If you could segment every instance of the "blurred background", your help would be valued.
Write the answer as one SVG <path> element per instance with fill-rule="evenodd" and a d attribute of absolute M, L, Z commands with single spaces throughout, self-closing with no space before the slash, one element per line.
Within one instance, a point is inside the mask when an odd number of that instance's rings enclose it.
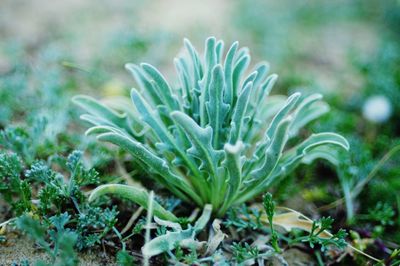
<path fill-rule="evenodd" d="M 300 1 L 232 0 L 205 0 L 201 1 L 79 0 L 49 1 L 37 0 L 1 0 L 0 5 L 0 129 L 11 132 L 21 126 L 38 142 L 32 157 L 44 158 L 52 152 L 66 153 L 70 146 L 54 144 L 61 141 L 89 150 L 95 157 L 90 163 L 99 168 L 113 156 L 89 141 L 80 139 L 83 129 L 79 127 L 77 109 L 69 103 L 72 95 L 84 93 L 100 97 L 127 94 L 135 82 L 124 69 L 125 62 L 148 62 L 160 68 L 172 83 L 176 79 L 172 60 L 180 51 L 184 38 L 188 38 L 202 53 L 205 38 L 212 35 L 225 41 L 226 46 L 237 40 L 251 51 L 253 63 L 263 60 L 270 62 L 272 70 L 281 77 L 272 93 L 322 92 L 332 111 L 310 127 L 310 131 L 335 131 L 347 137 L 353 146 L 338 170 L 321 161 L 298 171 L 276 190 L 276 195 L 288 206 L 312 214 L 323 213 L 333 216 L 341 227 L 361 228 L 363 233 L 387 240 L 383 246 L 396 247 L 391 241 L 400 239 L 400 179 L 399 156 L 395 156 L 400 134 L 400 22 L 400 0 L 337 0 L 333 1 L 311 0 Z M 67 137 L 62 135 L 74 131 L 77 137 Z M 344 201 L 329 206 L 343 196 Z M 48 143 L 54 143 L 50 150 Z M 47 145 L 45 150 L 39 145 Z"/>
<path fill-rule="evenodd" d="M 354 66 L 355 60 L 364 61 L 371 60 L 391 36 L 399 33 L 399 1 L 384 0 L 320 1 L 316 0 L 300 1 L 254 1 L 238 0 L 200 1 L 129 1 L 125 0 L 107 1 L 84 1 L 72 0 L 53 2 L 38 0 L 3 0 L 0 5 L 0 27 L 1 49 L 0 63 L 2 74 L 11 69 L 18 55 L 30 62 L 33 67 L 38 67 L 36 62 L 41 56 L 56 63 L 68 62 L 90 71 L 104 72 L 107 81 L 124 71 L 122 65 L 127 62 L 149 61 L 154 64 L 162 65 L 166 68 L 172 64 L 170 58 L 178 53 L 184 37 L 188 38 L 200 48 L 206 37 L 213 35 L 225 41 L 227 45 L 237 39 L 241 45 L 250 47 L 255 62 L 261 59 L 269 61 L 275 71 L 282 77 L 280 85 L 313 85 L 325 90 L 335 91 L 340 90 L 347 95 L 364 87 L 363 81 L 358 69 Z M 385 46 L 395 45 L 389 43 Z"/>

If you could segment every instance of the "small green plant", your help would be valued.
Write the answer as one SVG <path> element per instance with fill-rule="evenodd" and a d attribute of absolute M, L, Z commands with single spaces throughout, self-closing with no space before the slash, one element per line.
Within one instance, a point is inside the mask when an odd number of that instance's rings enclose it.
<path fill-rule="evenodd" d="M 395 212 L 393 208 L 387 203 L 378 202 L 374 208 L 369 208 L 368 210 L 368 214 L 359 214 L 357 218 L 360 220 L 365 220 L 373 222 L 377 222 L 384 226 L 391 225 L 393 225 L 395 221 L 394 216 L 395 218 Z"/>
<path fill-rule="evenodd" d="M 19 218 L 16 223 L 18 228 L 28 233 L 36 242 L 42 248 L 43 248 L 50 257 L 49 264 L 39 260 L 36 265 L 56 265 L 73 266 L 78 264 L 77 254 L 74 249 L 78 237 L 77 234 L 69 229 L 65 228 L 66 224 L 70 221 L 70 216 L 66 213 L 64 213 L 59 215 L 50 217 L 50 231 L 46 233 L 48 227 L 33 219 L 27 215 L 24 215 Z M 51 237 L 48 241 L 47 234 Z"/>
<path fill-rule="evenodd" d="M 22 163 L 20 159 L 16 154 L 10 153 L 0 152 L 0 194 L 7 203 L 11 205 L 15 212 L 19 215 L 26 211 L 30 211 L 32 207 L 31 200 L 31 187 L 28 181 L 20 178 L 23 167 Z M 16 201 L 16 196 L 18 198 Z"/>
<path fill-rule="evenodd" d="M 326 231 L 331 229 L 334 221 L 331 217 L 323 217 L 313 222 L 310 234 L 301 240 L 304 242 L 308 242 L 312 249 L 317 244 L 321 245 L 321 250 L 325 250 L 329 246 L 333 245 L 337 247 L 342 249 L 346 247 L 347 245 L 345 238 L 347 234 L 345 230 L 341 229 L 335 234 L 334 234 L 328 238 L 326 237 L 322 237 L 321 234 Z"/>
<path fill-rule="evenodd" d="M 243 245 L 240 243 L 233 243 L 232 246 L 232 252 L 235 259 L 238 263 L 241 263 L 245 261 L 245 260 L 257 258 L 259 254 L 259 251 L 257 247 L 253 247 L 246 243 Z"/>
<path fill-rule="evenodd" d="M 273 219 L 275 212 L 275 203 L 272 198 L 272 196 L 270 193 L 266 193 L 268 194 L 264 195 L 264 199 L 263 203 L 265 211 L 267 215 L 270 227 L 271 233 L 271 243 L 273 247 L 276 252 L 281 252 L 281 251 L 278 244 L 278 237 L 273 225 Z"/>
<path fill-rule="evenodd" d="M 253 70 L 246 74 L 250 61 L 250 56 L 247 48 L 238 48 L 238 42 L 233 43 L 224 57 L 224 43 L 212 37 L 206 40 L 203 60 L 189 41 L 185 40 L 188 57 L 175 58 L 175 64 L 180 83 L 173 88 L 155 67 L 144 63 L 140 65 L 127 64 L 126 68 L 131 71 L 141 89 L 131 89 L 131 98 L 133 105 L 128 101 L 112 101 L 110 107 L 88 96 L 77 96 L 72 100 L 88 112 L 81 117 L 93 125 L 86 134 L 95 134 L 99 140 L 113 143 L 128 151 L 136 162 L 149 172 L 149 176 L 163 185 L 182 200 L 202 206 L 211 204 L 216 215 L 222 216 L 230 206 L 245 202 L 266 191 L 277 181 L 292 171 L 298 164 L 312 161 L 316 158 L 336 158 L 329 144 L 348 150 L 348 143 L 342 136 L 329 132 L 313 134 L 300 144 L 286 148 L 289 140 L 295 143 L 297 133 L 303 126 L 327 112 L 328 108 L 318 93 L 303 98 L 300 93 L 295 93 L 288 98 L 268 96 L 277 78 L 276 74 L 268 75 L 269 67 L 267 63 L 259 63 Z M 120 185 L 114 188 L 104 187 L 109 193 L 115 193 L 132 199 L 135 197 L 125 195 L 130 189 L 123 189 Z M 100 187 L 95 193 L 100 193 Z"/>
<path fill-rule="evenodd" d="M 135 262 L 135 258 L 132 256 L 126 251 L 123 250 L 118 252 L 116 258 L 117 256 L 117 264 L 121 266 L 131 266 L 138 265 Z"/>
<path fill-rule="evenodd" d="M 57 155 L 53 155 L 48 162 L 42 161 L 36 161 L 28 168 L 27 162 L 12 152 L 0 152 L 0 198 L 10 205 L 12 212 L 18 216 L 3 223 L 5 225 L 15 220 L 18 228 L 26 232 L 52 257 L 54 265 L 76 265 L 76 251 L 94 247 L 99 244 L 108 234 L 114 230 L 118 213 L 115 208 L 111 209 L 103 208 L 88 204 L 84 191 L 85 187 L 99 183 L 99 173 L 93 168 L 87 169 L 82 162 L 83 152 L 75 150 L 67 158 Z M 4 237 L 0 237 L 0 242 L 8 240 Z M 51 166 L 56 167 L 58 171 L 53 170 Z"/>
<path fill-rule="evenodd" d="M 234 208 L 229 209 L 226 214 L 226 219 L 223 224 L 227 227 L 234 227 L 236 231 L 251 230 L 255 230 L 260 229 L 263 225 L 261 219 L 262 213 L 256 208 L 250 208 L 244 204 L 242 204 Z"/>

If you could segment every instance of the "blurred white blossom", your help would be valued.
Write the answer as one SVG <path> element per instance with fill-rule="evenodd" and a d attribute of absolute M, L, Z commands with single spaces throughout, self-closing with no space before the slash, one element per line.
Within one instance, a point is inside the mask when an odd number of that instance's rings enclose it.
<path fill-rule="evenodd" d="M 382 123 L 388 120 L 390 117 L 392 113 L 392 105 L 388 98 L 382 95 L 373 95 L 368 98 L 364 103 L 362 112 L 365 119 L 375 123 Z"/>

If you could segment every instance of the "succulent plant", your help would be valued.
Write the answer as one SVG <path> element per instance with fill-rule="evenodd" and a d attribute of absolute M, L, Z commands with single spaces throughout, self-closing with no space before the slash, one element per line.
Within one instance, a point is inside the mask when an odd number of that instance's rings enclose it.
<path fill-rule="evenodd" d="M 313 134 L 299 144 L 295 144 L 299 130 L 309 122 L 317 118 L 329 110 L 327 105 L 321 101 L 322 96 L 316 93 L 303 98 L 300 93 L 295 93 L 288 97 L 268 95 L 278 76 L 274 74 L 269 75 L 269 65 L 263 62 L 256 65 L 253 70 L 249 71 L 250 57 L 248 49 L 239 47 L 237 42 L 233 43 L 224 56 L 224 42 L 211 37 L 206 40 L 203 59 L 188 40 L 183 41 L 188 54 L 174 60 L 179 80 L 178 85 L 172 86 L 160 72 L 150 64 L 127 64 L 126 68 L 132 73 L 139 87 L 131 89 L 131 101 L 121 99 L 110 101 L 106 104 L 87 96 L 75 96 L 73 101 L 88 112 L 80 117 L 93 124 L 86 134 L 95 134 L 99 140 L 113 143 L 128 151 L 136 162 L 148 171 L 148 176 L 160 183 L 182 200 L 201 206 L 211 204 L 216 215 L 223 215 L 230 206 L 245 202 L 266 191 L 277 181 L 283 178 L 301 163 L 307 163 L 317 158 L 324 158 L 335 162 L 335 146 L 348 150 L 348 142 L 340 135 L 328 132 Z M 290 139 L 290 148 L 287 144 Z"/>

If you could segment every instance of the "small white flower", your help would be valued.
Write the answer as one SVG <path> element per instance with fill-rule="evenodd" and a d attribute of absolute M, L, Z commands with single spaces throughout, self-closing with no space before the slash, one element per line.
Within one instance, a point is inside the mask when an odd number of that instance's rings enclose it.
<path fill-rule="evenodd" d="M 364 103 L 362 111 L 364 118 L 372 122 L 377 123 L 382 123 L 388 120 L 390 117 L 392 113 L 392 105 L 388 98 L 382 95 L 373 95 L 375 96 L 370 96 Z"/>

